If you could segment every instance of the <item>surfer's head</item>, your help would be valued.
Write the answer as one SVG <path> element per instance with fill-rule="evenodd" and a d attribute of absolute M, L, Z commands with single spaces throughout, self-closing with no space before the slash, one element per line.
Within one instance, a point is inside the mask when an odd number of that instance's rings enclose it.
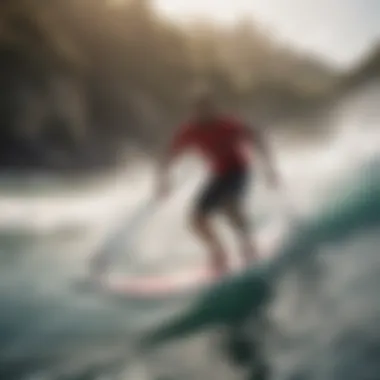
<path fill-rule="evenodd" d="M 217 111 L 217 107 L 215 97 L 211 91 L 203 89 L 194 94 L 192 101 L 192 112 L 195 119 L 200 122 L 206 122 L 213 119 L 216 115 Z"/>

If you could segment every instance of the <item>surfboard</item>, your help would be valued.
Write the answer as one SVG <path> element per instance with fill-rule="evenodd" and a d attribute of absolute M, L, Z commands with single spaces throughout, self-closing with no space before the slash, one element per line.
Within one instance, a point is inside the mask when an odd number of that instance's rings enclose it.
<path fill-rule="evenodd" d="M 106 277 L 102 282 L 102 287 L 106 290 L 118 295 L 132 295 L 142 297 L 153 297 L 166 296 L 171 294 L 182 293 L 186 291 L 195 291 L 212 284 L 216 282 L 220 277 L 216 276 L 212 271 L 203 269 L 204 270 L 195 270 L 170 274 L 148 275 L 129 276 L 112 274 Z"/>
<path fill-rule="evenodd" d="M 161 297 L 190 295 L 203 290 L 221 280 L 235 273 L 235 270 L 231 270 L 231 272 L 222 276 L 218 276 L 210 270 L 204 269 L 188 269 L 190 270 L 172 273 L 137 275 L 115 274 L 110 274 L 100 277 L 89 276 L 78 281 L 74 281 L 73 285 L 76 292 L 105 294 L 127 298 L 150 299 L 156 299 Z"/>
<path fill-rule="evenodd" d="M 243 270 L 245 268 L 233 268 L 227 273 L 219 277 L 209 269 L 203 268 L 192 268 L 187 270 L 177 271 L 172 273 L 150 274 L 139 274 L 133 275 L 129 274 L 107 273 L 105 268 L 95 266 L 90 271 L 92 274 L 76 283 L 75 288 L 80 291 L 101 292 L 128 297 L 147 298 L 153 298 L 197 292 Z M 262 253 L 259 261 L 270 256 L 266 249 L 261 249 Z"/>

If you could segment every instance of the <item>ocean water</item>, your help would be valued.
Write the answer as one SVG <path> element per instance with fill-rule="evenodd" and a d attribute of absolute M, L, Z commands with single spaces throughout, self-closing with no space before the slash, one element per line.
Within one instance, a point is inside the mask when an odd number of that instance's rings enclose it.
<path fill-rule="evenodd" d="M 275 139 L 276 155 L 286 186 L 286 197 L 267 191 L 260 171 L 254 175 L 247 202 L 264 259 L 262 264 L 203 293 L 178 294 L 157 299 L 150 299 L 86 291 L 78 285 L 86 276 L 93 255 L 101 254 L 109 260 L 112 271 L 125 274 L 174 273 L 206 265 L 204 251 L 188 230 L 186 217 L 192 200 L 205 175 L 202 165 L 192 160 L 180 164 L 174 173 L 176 189 L 169 201 L 159 206 L 151 205 L 152 170 L 149 161 L 90 182 L 59 181 L 42 175 L 26 178 L 3 177 L 0 181 L 1 198 L 0 235 L 0 297 L 2 308 L 0 316 L 0 379 L 66 379 L 129 379 L 133 380 L 180 379 L 254 379 L 261 375 L 263 379 L 376 379 L 378 355 L 378 309 L 377 294 L 380 265 L 378 254 L 377 198 L 380 184 L 377 161 L 380 138 L 378 104 L 380 97 L 379 86 L 374 85 L 343 101 L 333 113 L 332 126 L 335 134 L 328 142 L 295 147 Z M 238 265 L 234 241 L 222 219 L 217 221 L 230 249 L 232 265 Z M 163 342 L 150 350 L 141 351 L 141 341 L 154 330 Z M 286 207 L 290 204 L 297 216 L 297 220 L 289 219 Z M 165 342 L 169 335 L 174 341 Z"/>

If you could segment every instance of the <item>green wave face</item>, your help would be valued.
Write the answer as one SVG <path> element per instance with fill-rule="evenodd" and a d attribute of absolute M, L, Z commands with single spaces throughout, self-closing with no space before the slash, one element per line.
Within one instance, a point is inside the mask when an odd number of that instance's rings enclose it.
<path fill-rule="evenodd" d="M 380 329 L 380 304 L 377 299 L 380 286 L 380 164 L 375 160 L 339 187 L 328 202 L 320 207 L 320 212 L 312 218 L 301 222 L 273 260 L 250 269 L 238 276 L 226 280 L 202 295 L 192 309 L 148 335 L 143 343 L 148 348 L 176 339 L 220 326 L 227 327 L 227 343 L 224 348 L 228 358 L 250 370 L 251 378 L 276 379 L 324 379 L 352 380 L 357 379 L 377 379 L 380 372 Z"/>

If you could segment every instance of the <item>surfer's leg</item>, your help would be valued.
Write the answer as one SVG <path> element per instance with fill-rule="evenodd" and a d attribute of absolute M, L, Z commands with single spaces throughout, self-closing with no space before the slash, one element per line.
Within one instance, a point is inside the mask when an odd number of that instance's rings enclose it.
<path fill-rule="evenodd" d="M 226 202 L 225 209 L 225 214 L 230 224 L 234 230 L 238 238 L 241 253 L 244 260 L 246 264 L 257 258 L 257 251 L 249 226 L 249 222 L 240 201 L 236 199 L 231 199 Z"/>
<path fill-rule="evenodd" d="M 229 270 L 228 257 L 223 246 L 222 242 L 215 229 L 212 223 L 212 213 L 219 205 L 222 193 L 219 178 L 215 178 L 208 184 L 202 192 L 195 208 L 192 219 L 192 226 L 194 231 L 198 237 L 204 244 L 209 252 L 211 265 L 214 271 L 218 273 L 224 273 Z"/>
<path fill-rule="evenodd" d="M 213 270 L 218 274 L 222 274 L 228 271 L 228 263 L 227 256 L 224 249 L 221 241 L 212 224 L 212 222 L 208 216 L 196 212 L 193 218 L 192 223 L 193 229 L 198 237 L 204 244 L 206 247 L 210 257 L 210 264 Z"/>
<path fill-rule="evenodd" d="M 245 263 L 248 263 L 257 257 L 257 251 L 251 235 L 249 219 L 247 214 L 246 214 L 243 200 L 244 200 L 245 191 L 249 176 L 248 171 L 243 169 L 244 170 L 237 171 L 230 176 L 228 186 L 226 186 L 226 193 L 225 200 L 223 204 L 223 209 L 225 216 L 237 235 L 241 250 Z"/>

